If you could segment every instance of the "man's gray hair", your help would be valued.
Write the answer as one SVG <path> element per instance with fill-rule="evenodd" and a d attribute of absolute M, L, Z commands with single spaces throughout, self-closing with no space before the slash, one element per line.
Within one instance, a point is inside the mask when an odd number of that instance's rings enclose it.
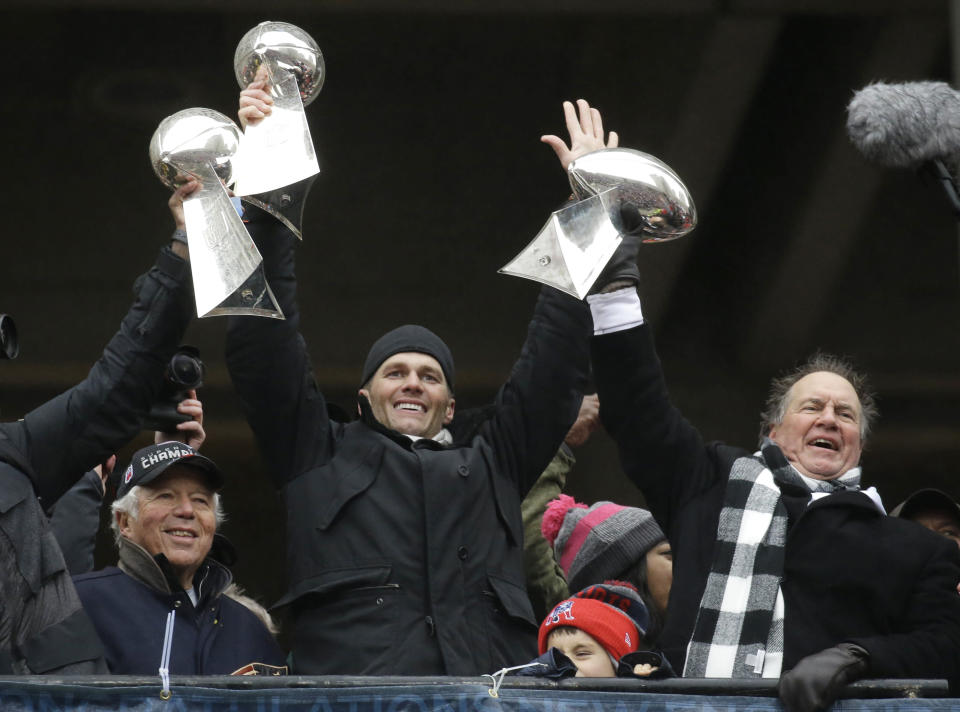
<path fill-rule="evenodd" d="M 828 372 L 842 377 L 852 385 L 859 399 L 861 408 L 860 427 L 861 442 L 865 444 L 872 425 L 879 413 L 874 394 L 868 383 L 865 375 L 854 368 L 851 362 L 841 357 L 818 351 L 808 358 L 806 362 L 783 375 L 772 380 L 761 418 L 760 442 L 768 435 L 773 427 L 780 424 L 785 416 L 789 400 L 790 391 L 794 384 L 806 376 L 818 372 Z"/>
<path fill-rule="evenodd" d="M 115 543 L 118 547 L 122 536 L 117 521 L 117 512 L 125 513 L 134 520 L 138 519 L 140 494 L 143 488 L 139 485 L 133 487 L 122 497 L 114 501 L 111 505 L 111 518 L 110 525 L 113 532 Z M 226 518 L 219 493 L 213 492 L 213 505 L 217 530 Z"/>

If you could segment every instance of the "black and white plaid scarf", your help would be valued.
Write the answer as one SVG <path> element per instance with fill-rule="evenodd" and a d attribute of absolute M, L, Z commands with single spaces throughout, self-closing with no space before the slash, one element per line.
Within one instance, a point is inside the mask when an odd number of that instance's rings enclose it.
<path fill-rule="evenodd" d="M 715 553 L 688 649 L 683 677 L 734 678 L 779 678 L 782 664 L 784 603 L 780 583 L 783 572 L 787 522 L 787 514 L 777 481 L 790 483 L 825 492 L 859 488 L 859 467 L 847 473 L 838 481 L 824 482 L 800 477 L 774 443 L 765 439 L 761 451 L 750 457 L 737 458 L 732 467 L 719 520 Z"/>

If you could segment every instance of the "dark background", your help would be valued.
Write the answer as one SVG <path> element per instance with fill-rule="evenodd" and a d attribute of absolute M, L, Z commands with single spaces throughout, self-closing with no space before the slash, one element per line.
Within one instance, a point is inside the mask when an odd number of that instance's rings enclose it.
<path fill-rule="evenodd" d="M 401 322 L 420 321 L 443 335 L 457 356 L 459 408 L 488 403 L 519 350 L 537 286 L 495 273 L 526 244 L 569 190 L 553 153 L 538 141 L 542 133 L 564 133 L 561 100 L 587 97 L 626 144 L 659 156 L 683 177 L 697 202 L 701 224 L 687 239 L 643 248 L 641 291 L 675 401 L 706 437 L 749 446 L 756 438 L 759 409 L 769 378 L 819 348 L 847 354 L 870 373 L 879 391 L 882 418 L 865 458 L 866 480 L 879 486 L 889 508 L 918 486 L 937 485 L 960 496 L 955 477 L 959 452 L 960 362 L 957 226 L 941 196 L 912 173 L 870 165 L 851 147 L 844 133 L 845 107 L 853 91 L 873 80 L 950 79 L 950 22 L 946 2 L 591 1 L 589 12 L 567 0 L 498 2 L 274 1 L 265 8 L 252 2 L 5 2 L 2 8 L 7 79 L 1 119 L 3 236 L 0 252 L 0 310 L 16 317 L 23 346 L 19 360 L 0 364 L 0 411 L 13 419 L 81 379 L 127 310 L 133 278 L 147 267 L 172 230 L 165 189 L 153 175 L 146 155 L 151 134 L 162 118 L 183 108 L 202 105 L 234 116 L 237 91 L 231 61 L 240 36 L 264 18 L 293 22 L 313 34 L 326 56 L 328 79 L 308 114 L 323 170 L 306 205 L 305 238 L 298 257 L 305 334 L 328 398 L 350 409 L 365 351 L 377 336 Z M 254 595 L 269 602 L 282 592 L 281 516 L 226 376 L 222 355 L 223 319 L 195 322 L 186 340 L 199 346 L 210 370 L 204 392 L 209 454 L 228 472 L 226 532 L 242 550 L 237 576 Z M 601 432 L 582 450 L 568 489 L 581 500 L 643 501 L 618 469 L 614 446 Z M 98 566 L 113 562 L 109 545 L 101 545 Z"/>

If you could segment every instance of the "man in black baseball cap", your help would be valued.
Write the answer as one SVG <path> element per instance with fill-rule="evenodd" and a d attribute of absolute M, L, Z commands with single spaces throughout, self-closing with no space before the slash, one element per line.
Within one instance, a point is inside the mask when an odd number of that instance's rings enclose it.
<path fill-rule="evenodd" d="M 915 491 L 891 511 L 889 515 L 913 521 L 954 541 L 960 548 L 960 506 L 947 493 L 938 489 L 926 488 Z"/>
<path fill-rule="evenodd" d="M 263 621 L 227 590 L 233 581 L 229 569 L 210 555 L 216 530 L 223 517 L 218 490 L 224 485 L 224 477 L 214 462 L 182 442 L 167 441 L 137 450 L 120 480 L 117 498 L 112 505 L 112 525 L 119 552 L 118 567 L 76 577 L 75 584 L 82 602 L 104 644 L 108 666 L 114 674 L 154 674 L 166 644 L 170 646 L 169 667 L 170 674 L 229 674 L 249 664 L 284 665 L 284 656 Z"/>
<path fill-rule="evenodd" d="M 168 441 L 143 448 L 135 453 L 118 486 L 117 500 L 121 500 L 134 486 L 144 486 L 152 482 L 174 465 L 195 469 L 205 474 L 209 489 L 215 492 L 222 488 L 224 481 L 223 475 L 213 461 L 200 454 L 189 445 L 176 441 Z"/>

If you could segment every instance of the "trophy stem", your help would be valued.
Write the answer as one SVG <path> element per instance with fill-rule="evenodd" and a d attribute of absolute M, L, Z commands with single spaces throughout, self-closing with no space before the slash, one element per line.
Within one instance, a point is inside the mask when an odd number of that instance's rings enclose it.
<path fill-rule="evenodd" d="M 183 203 L 198 317 L 232 314 L 250 314 L 280 318 L 284 318 L 264 278 L 262 258 L 211 163 L 198 166 L 191 166 L 191 172 L 200 175 L 201 187 Z"/>

